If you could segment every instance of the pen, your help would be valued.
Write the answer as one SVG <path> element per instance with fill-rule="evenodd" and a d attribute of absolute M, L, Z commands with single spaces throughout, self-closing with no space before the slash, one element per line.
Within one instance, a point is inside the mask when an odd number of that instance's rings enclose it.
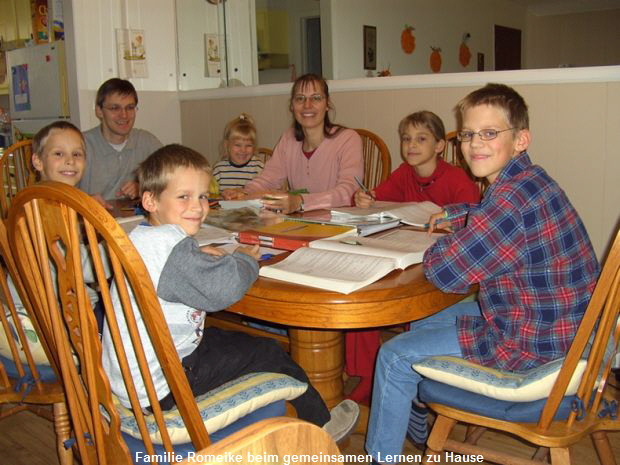
<path fill-rule="evenodd" d="M 274 255 L 272 254 L 262 254 L 260 257 L 259 261 L 269 260 L 269 259 L 273 258 Z"/>
<path fill-rule="evenodd" d="M 376 200 L 374 195 L 371 192 L 362 182 L 357 176 L 354 176 L 354 178 L 359 187 L 368 195 L 374 200 Z"/>

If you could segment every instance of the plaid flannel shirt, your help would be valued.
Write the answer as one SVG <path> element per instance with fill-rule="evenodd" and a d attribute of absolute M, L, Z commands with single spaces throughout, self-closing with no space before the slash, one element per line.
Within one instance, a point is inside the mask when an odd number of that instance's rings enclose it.
<path fill-rule="evenodd" d="M 541 167 L 532 164 L 527 154 L 523 153 L 512 159 L 489 188 L 479 205 L 458 204 L 445 207 L 450 217 L 458 217 L 452 223 L 455 232 L 440 239 L 425 253 L 424 266 L 426 277 L 444 292 L 464 293 L 473 283 L 479 283 L 479 300 L 482 317 L 461 316 L 457 323 L 459 342 L 465 358 L 484 365 L 512 371 L 525 370 L 564 356 L 572 341 L 595 286 L 599 271 L 599 266 L 584 225 L 562 189 Z"/>

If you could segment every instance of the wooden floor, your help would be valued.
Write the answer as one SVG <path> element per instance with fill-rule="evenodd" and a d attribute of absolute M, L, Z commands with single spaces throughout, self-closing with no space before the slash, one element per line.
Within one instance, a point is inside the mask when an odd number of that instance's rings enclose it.
<path fill-rule="evenodd" d="M 52 423 L 29 412 L 24 411 L 0 421 L 0 465 L 57 465 L 58 461 L 55 450 L 55 438 Z M 533 454 L 534 448 L 516 439 L 503 434 L 487 432 L 480 441 L 480 445 L 494 443 L 494 447 L 499 447 L 525 458 Z M 571 448 L 572 465 L 595 465 L 599 462 L 590 440 L 586 438 Z M 341 449 L 344 454 L 359 455 L 364 454 L 364 436 L 360 434 L 354 434 L 347 445 Z M 609 434 L 618 464 L 620 465 L 620 431 Z M 407 442 L 403 453 L 414 456 L 423 453 Z M 463 429 L 459 429 L 454 434 L 463 434 Z"/>

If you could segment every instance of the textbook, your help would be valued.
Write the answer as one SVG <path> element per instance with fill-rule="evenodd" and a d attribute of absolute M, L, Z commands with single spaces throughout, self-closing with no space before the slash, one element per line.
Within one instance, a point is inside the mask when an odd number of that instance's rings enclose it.
<path fill-rule="evenodd" d="M 237 243 L 234 239 L 233 234 L 229 231 L 216 227 L 207 224 L 203 224 L 198 232 L 192 237 L 197 241 L 199 246 L 214 244 L 220 244 Z M 135 215 L 135 216 L 115 218 L 116 220 L 126 233 L 129 234 L 135 227 L 147 221 L 143 215 Z"/>
<path fill-rule="evenodd" d="M 225 210 L 229 210 L 243 208 L 251 208 L 257 211 L 262 208 L 262 202 L 258 199 L 253 199 L 249 200 L 219 200 L 218 203 L 221 208 Z"/>
<path fill-rule="evenodd" d="M 332 210 L 332 215 L 342 218 L 346 215 L 353 217 L 357 217 L 364 216 L 370 218 L 378 218 L 388 217 L 400 220 L 403 223 L 414 226 L 423 227 L 427 226 L 429 219 L 432 214 L 441 212 L 442 208 L 434 203 L 429 201 L 419 202 L 411 202 L 405 203 L 376 201 L 373 206 L 368 208 L 352 207 L 343 207 Z"/>
<path fill-rule="evenodd" d="M 291 220 L 285 220 L 278 223 L 253 229 L 241 231 L 237 232 L 237 238 L 239 242 L 247 244 L 257 244 L 278 249 L 291 250 L 295 250 L 307 246 L 312 241 L 334 236 L 341 237 L 355 235 L 357 231 L 354 227 L 338 225 L 314 223 L 307 223 Z"/>
<path fill-rule="evenodd" d="M 387 216 L 361 216 L 343 215 L 335 213 L 332 213 L 330 223 L 351 226 L 355 227 L 359 236 L 366 236 L 380 232 L 385 230 L 394 228 L 400 225 L 400 219 Z"/>
<path fill-rule="evenodd" d="M 302 217 L 287 217 L 293 221 L 311 223 L 315 223 L 336 225 L 354 227 L 357 231 L 357 235 L 362 236 L 366 236 L 399 226 L 401 221 L 399 219 L 386 216 L 385 217 L 355 216 L 345 214 L 327 213 L 327 217 L 310 218 L 305 215 Z"/>
<path fill-rule="evenodd" d="M 306 247 L 300 248 L 280 262 L 273 265 L 261 267 L 259 272 L 261 276 L 346 294 L 373 283 L 395 269 L 403 269 L 413 264 L 422 262 L 424 253 L 442 234 L 436 233 L 429 235 L 424 231 L 397 230 L 389 231 L 379 238 L 349 237 L 313 241 Z"/>

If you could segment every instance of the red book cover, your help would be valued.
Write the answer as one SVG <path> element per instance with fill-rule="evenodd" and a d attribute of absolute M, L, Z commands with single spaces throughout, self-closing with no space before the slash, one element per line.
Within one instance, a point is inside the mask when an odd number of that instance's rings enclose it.
<path fill-rule="evenodd" d="M 349 226 L 345 226 L 315 223 L 308 223 L 286 220 L 277 224 L 239 232 L 238 237 L 239 242 L 247 244 L 258 244 L 273 248 L 287 250 L 295 250 L 301 247 L 307 246 L 310 241 L 316 240 L 343 234 L 344 235 L 353 234 L 357 230 Z"/>

